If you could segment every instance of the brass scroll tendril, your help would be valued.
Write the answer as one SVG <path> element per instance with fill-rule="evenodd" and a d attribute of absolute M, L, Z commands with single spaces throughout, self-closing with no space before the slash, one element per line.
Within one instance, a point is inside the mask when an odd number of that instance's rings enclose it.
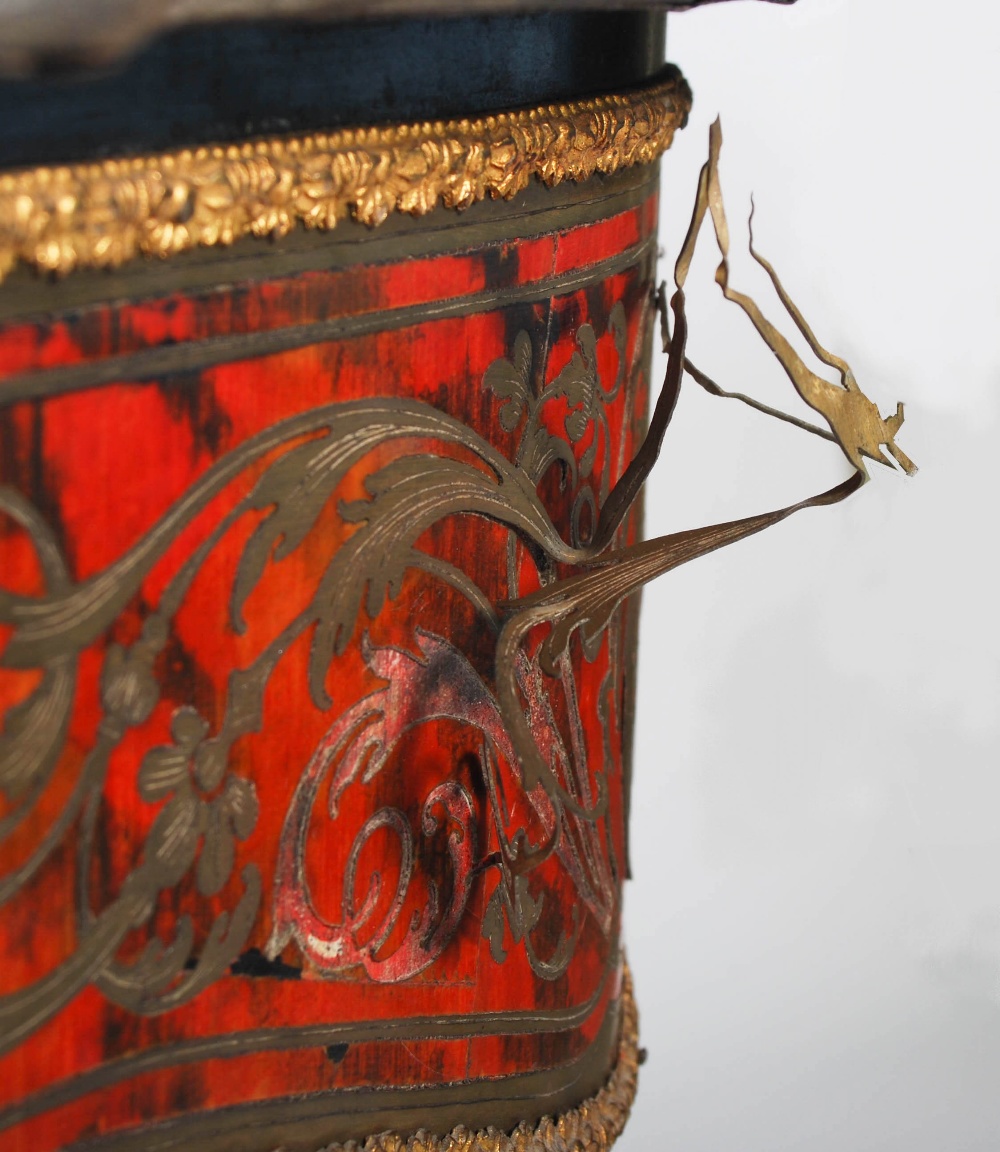
<path fill-rule="evenodd" d="M 717 118 L 710 128 L 710 154 L 706 166 L 705 193 L 699 185 L 699 198 L 706 194 L 722 259 L 714 276 L 726 299 L 740 306 L 780 363 L 802 399 L 823 416 L 848 459 L 867 481 L 866 456 L 891 467 L 891 463 L 882 451 L 883 445 L 907 474 L 913 475 L 918 469 L 895 443 L 895 437 L 904 419 L 903 404 L 897 404 L 896 412 L 886 419 L 881 416 L 876 405 L 861 391 L 847 362 L 824 348 L 784 288 L 774 268 L 754 247 L 752 207 L 748 224 L 750 254 L 768 275 L 781 302 L 816 357 L 840 372 L 840 387 L 811 371 L 784 336 L 768 321 L 752 298 L 730 287 L 728 258 L 729 236 L 718 172 L 718 160 L 722 141 L 721 122 Z"/>
<path fill-rule="evenodd" d="M 669 303 L 674 319 L 671 333 L 663 288 L 657 294 L 668 360 L 665 378 L 644 443 L 602 509 L 592 555 L 578 567 L 582 570 L 505 606 L 506 617 L 498 642 L 496 664 L 499 697 L 528 778 L 543 774 L 541 753 L 530 741 L 516 682 L 515 659 L 534 629 L 545 624 L 549 629 L 539 652 L 540 667 L 553 676 L 558 662 L 567 653 L 572 635 L 577 629 L 586 645 L 607 628 L 623 600 L 653 578 L 691 560 L 760 531 L 801 510 L 836 503 L 859 489 L 869 479 L 864 456 L 892 466 L 882 447 L 911 475 L 917 468 L 894 442 L 903 418 L 902 405 L 886 420 L 860 389 L 847 362 L 824 349 L 782 285 L 774 269 L 753 247 L 751 212 L 750 253 L 768 274 L 783 304 L 818 359 L 841 372 L 841 387 L 813 373 L 750 297 L 729 287 L 729 235 L 718 172 L 722 135 L 718 119 L 710 129 L 709 159 L 701 170 L 693 214 L 674 269 L 675 290 Z M 764 412 L 836 441 L 854 468 L 853 475 L 831 489 L 781 509 L 723 524 L 677 533 L 618 550 L 607 552 L 657 457 L 676 404 L 685 369 L 712 394 L 737 398 Z M 710 213 L 722 259 L 715 276 L 726 297 L 744 310 L 788 375 L 800 396 L 825 418 L 831 430 L 830 434 L 739 394 L 725 392 L 685 357 L 687 334 L 684 288 L 705 214 Z"/>

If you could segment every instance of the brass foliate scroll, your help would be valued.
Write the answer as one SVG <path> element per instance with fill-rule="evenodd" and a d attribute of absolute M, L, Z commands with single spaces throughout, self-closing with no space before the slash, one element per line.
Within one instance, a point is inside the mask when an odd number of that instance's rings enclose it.
<path fill-rule="evenodd" d="M 9 956 L 0 993 L 0 1139 L 21 1150 L 61 1148 L 422 1152 L 604 1152 L 621 1132 L 635 1091 L 639 1056 L 635 1005 L 620 938 L 635 615 L 627 598 L 656 576 L 810 508 L 840 502 L 868 480 L 867 459 L 916 471 L 895 441 L 904 413 L 881 417 L 844 360 L 823 348 L 750 235 L 750 248 L 802 338 L 841 383 L 814 374 L 752 298 L 731 286 L 716 122 L 669 300 L 655 288 L 656 160 L 686 116 L 691 94 L 677 71 L 636 90 L 484 116 L 285 137 L 0 174 L 0 270 L 8 313 L 0 316 L 0 941 Z M 636 501 L 663 444 L 685 378 L 839 444 L 852 472 L 833 488 L 774 511 L 640 542 Z M 688 360 L 685 285 L 706 216 L 722 255 L 715 281 L 746 315 L 825 430 L 723 389 Z M 81 295 L 31 313 L 9 303 L 31 270 L 80 276 Z M 308 229 L 326 234 L 320 255 L 290 246 L 275 269 L 251 245 Z M 647 429 L 648 357 L 658 316 L 668 365 Z M 152 255 L 199 275 L 171 293 L 135 264 Z M 138 283 L 134 300 L 105 288 Z"/>
<path fill-rule="evenodd" d="M 579 574 L 556 582 L 507 606 L 507 616 L 498 646 L 497 667 L 509 723 L 519 739 L 522 762 L 528 773 L 541 778 L 546 773 L 539 754 L 527 738 L 515 687 L 514 661 L 524 636 L 538 624 L 552 626 L 543 646 L 542 667 L 553 676 L 559 659 L 565 656 L 572 633 L 579 628 L 585 643 L 593 643 L 607 626 L 623 599 L 653 578 L 691 560 L 774 525 L 799 510 L 837 503 L 859 489 L 869 478 L 864 457 L 892 466 L 880 447 L 884 446 L 905 472 L 912 476 L 917 468 L 894 442 L 904 416 L 901 403 L 893 415 L 883 420 L 877 408 L 860 389 L 847 362 L 823 348 L 782 285 L 772 266 L 756 252 L 750 231 L 750 252 L 769 276 L 785 308 L 817 357 L 841 373 L 839 387 L 811 371 L 788 341 L 764 315 L 752 298 L 729 287 L 729 234 L 718 171 L 722 134 L 718 118 L 710 129 L 709 158 L 701 170 L 692 220 L 674 268 L 675 290 L 669 304 L 674 318 L 671 334 L 662 289 L 658 295 L 668 360 L 665 378 L 644 443 L 602 509 L 593 549 Z M 828 433 L 739 395 L 740 399 L 769 414 L 836 441 L 855 470 L 852 475 L 832 489 L 777 510 L 727 523 L 673 534 L 618 550 L 606 549 L 655 462 L 674 411 L 685 371 L 716 396 L 731 396 L 686 360 L 687 327 L 684 288 L 705 214 L 710 214 L 722 258 L 715 275 L 726 299 L 740 305 L 778 360 L 801 397 L 829 423 Z"/>

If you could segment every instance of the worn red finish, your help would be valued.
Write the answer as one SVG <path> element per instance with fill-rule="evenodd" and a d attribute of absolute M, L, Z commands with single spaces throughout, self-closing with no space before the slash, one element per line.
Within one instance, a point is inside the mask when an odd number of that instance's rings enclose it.
<path fill-rule="evenodd" d="M 177 529 L 114 618 L 79 650 L 67 731 L 52 772 L 37 789 L 0 788 L 0 879 L 15 874 L 68 812 L 56 846 L 0 906 L 0 999 L 72 967 L 90 927 L 80 921 L 113 905 L 153 849 L 156 822 L 181 793 L 223 820 L 215 840 L 201 827 L 194 865 L 157 893 L 154 910 L 111 949 L 120 964 L 135 963 L 154 937 L 167 945 L 189 923 L 192 972 L 222 914 L 232 915 L 247 887 L 246 866 L 256 866 L 262 889 L 238 957 L 188 1001 L 151 1015 L 121 1005 L 91 976 L 0 1058 L 0 1145 L 15 1152 L 45 1152 L 143 1124 L 227 1107 L 345 1089 L 474 1082 L 554 1067 L 585 1052 L 618 994 L 620 893 L 625 857 L 623 747 L 628 666 L 623 624 L 591 660 L 574 649 L 571 699 L 524 655 L 521 687 L 539 746 L 583 740 L 570 756 L 584 791 L 605 777 L 610 805 L 593 824 L 568 817 L 559 848 L 532 874 L 532 895 L 544 895 L 544 913 L 529 935 L 543 961 L 569 938 L 573 956 L 558 977 L 541 978 L 507 922 L 496 929 L 499 833 L 542 843 L 557 819 L 543 788 L 525 788 L 491 692 L 494 639 L 467 598 L 432 573 L 411 566 L 377 611 L 363 603 L 349 641 L 327 668 L 323 708 L 308 691 L 312 626 L 292 636 L 265 680 L 259 723 L 232 743 L 225 778 L 197 777 L 197 749 L 221 730 L 233 671 L 248 668 L 308 604 L 332 557 L 357 531 L 348 506 L 371 499 L 370 478 L 406 450 L 470 460 L 467 450 L 430 439 L 385 442 L 351 466 L 296 548 L 269 556 L 234 620 L 232 592 L 244 551 L 273 504 L 225 520 L 284 455 L 318 436 L 307 431 L 254 457 Z M 512 357 L 518 331 L 527 331 L 544 357 L 532 369 L 546 388 L 582 353 L 581 328 L 594 330 L 597 376 L 609 390 L 620 368 L 611 313 L 624 305 L 625 387 L 606 405 L 607 435 L 583 416 L 569 398 L 544 401 L 540 419 L 595 476 L 616 480 L 633 453 L 646 411 L 644 341 L 657 198 L 653 194 L 636 207 L 553 234 L 506 239 L 483 248 L 239 283 L 160 298 L 107 303 L 0 326 L 0 482 L 27 499 L 50 529 L 73 585 L 98 577 L 149 535 L 233 451 L 282 422 L 329 404 L 389 397 L 421 402 L 463 424 L 513 461 L 523 426 L 501 420 L 502 400 L 483 383 L 492 364 Z M 422 551 L 463 569 L 496 605 L 539 584 L 520 544 L 520 587 L 507 586 L 508 530 L 482 515 L 456 514 L 433 525 L 417 541 Z M 207 541 L 211 545 L 169 621 L 151 670 L 159 688 L 145 715 L 110 739 L 107 688 L 117 657 L 141 644 L 184 563 Z M 388 1029 L 345 1044 L 280 1036 L 319 1025 L 567 1010 L 593 1003 L 573 1025 L 394 1038 Z M 15 517 L 0 512 L 0 593 L 27 603 L 52 593 L 35 540 Z M 0 612 L 0 714 L 10 720 L 42 683 L 42 667 L 11 657 L 15 625 Z M 561 488 L 557 468 L 545 473 L 538 494 L 566 540 L 579 487 L 599 484 L 585 475 Z M 100 381 L 30 395 L 35 373 L 67 366 L 110 366 Z M 74 807 L 75 788 L 103 738 L 111 747 L 96 800 Z M 379 317 L 406 307 L 416 317 L 328 336 L 307 329 L 336 317 Z M 168 347 L 191 355 L 175 367 L 143 369 L 141 356 Z M 306 332 L 283 345 L 246 351 L 247 334 Z M 591 268 L 575 288 L 544 295 L 547 279 Z M 416 315 L 422 305 L 482 297 L 454 314 Z M 484 753 L 502 793 L 499 821 L 485 783 Z M 633 249 L 637 258 L 604 275 L 598 266 Z M 193 1043 L 228 1037 L 236 1042 L 225 1053 Z M 240 1040 L 267 1031 L 270 1041 L 254 1049 Z M 407 835 L 412 851 L 409 883 L 404 885 Z M 231 787 L 231 806 L 210 808 Z"/>

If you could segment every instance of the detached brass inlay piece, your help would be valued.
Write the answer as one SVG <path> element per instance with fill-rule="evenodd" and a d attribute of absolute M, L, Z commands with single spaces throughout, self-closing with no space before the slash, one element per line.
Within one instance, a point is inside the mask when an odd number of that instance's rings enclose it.
<path fill-rule="evenodd" d="M 475 1132 L 462 1126 L 442 1137 L 421 1130 L 408 1138 L 391 1131 L 372 1136 L 363 1142 L 352 1141 L 327 1145 L 320 1152 L 565 1152 L 606 1152 L 623 1132 L 636 1094 L 639 1062 L 638 1019 L 630 969 L 625 965 L 622 993 L 622 1030 L 616 1066 L 604 1087 L 577 1107 L 554 1118 L 546 1116 L 536 1124 L 522 1123 L 509 1135 L 492 1128 Z"/>
<path fill-rule="evenodd" d="M 536 176 L 550 186 L 653 162 L 669 147 L 676 129 L 684 125 L 691 103 L 690 89 L 677 69 L 662 82 L 644 90 L 470 119 L 351 129 L 299 138 L 276 138 L 148 156 L 0 174 L 0 280 L 21 260 L 40 270 L 63 274 L 80 267 L 116 267 L 140 253 L 165 257 L 201 245 L 229 244 L 245 236 L 286 235 L 298 222 L 310 228 L 330 229 L 349 214 L 370 227 L 382 223 L 394 210 L 420 216 L 440 205 L 461 210 L 488 196 L 510 200 Z"/>
<path fill-rule="evenodd" d="M 898 404 L 894 415 L 883 418 L 875 404 L 862 392 L 847 362 L 823 347 L 781 283 L 774 268 L 754 247 L 751 210 L 749 225 L 749 250 L 752 257 L 766 272 L 781 302 L 813 353 L 823 363 L 838 370 L 842 379 L 839 387 L 810 370 L 789 342 L 765 316 L 752 298 L 729 285 L 729 236 L 718 173 L 718 163 L 722 140 L 720 120 L 716 119 L 710 130 L 710 156 L 703 170 L 695 219 L 700 223 L 706 204 L 711 215 L 722 259 L 714 276 L 727 300 L 739 305 L 782 366 L 801 398 L 825 419 L 835 439 L 850 462 L 867 481 L 868 476 L 864 456 L 887 465 L 891 463 L 881 449 L 883 445 L 903 470 L 911 476 L 917 472 L 916 466 L 895 443 L 895 436 L 904 420 L 903 404 Z"/>

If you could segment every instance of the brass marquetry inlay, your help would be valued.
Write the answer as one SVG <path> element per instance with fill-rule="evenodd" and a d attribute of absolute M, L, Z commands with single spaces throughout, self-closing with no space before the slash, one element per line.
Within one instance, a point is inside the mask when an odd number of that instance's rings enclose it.
<path fill-rule="evenodd" d="M 439 206 L 462 209 L 488 197 L 511 199 L 535 177 L 550 186 L 653 162 L 669 147 L 675 130 L 684 124 L 692 100 L 684 78 L 675 70 L 661 84 L 643 90 L 479 118 L 347 130 L 299 138 L 275 138 L 140 157 L 0 174 L 0 279 L 21 260 L 37 269 L 62 274 L 81 267 L 115 267 L 141 253 L 165 257 L 201 245 L 230 244 L 244 236 L 284 235 L 300 223 L 309 228 L 330 229 L 349 215 L 370 226 L 381 224 L 394 211 L 420 216 Z"/>
<path fill-rule="evenodd" d="M 630 971 L 626 965 L 622 993 L 622 1030 L 616 1066 L 604 1087 L 577 1107 L 555 1117 L 545 1117 L 536 1124 L 522 1123 L 510 1135 L 494 1129 L 473 1131 L 461 1125 L 444 1137 L 421 1131 L 408 1138 L 392 1131 L 372 1136 L 363 1142 L 352 1141 L 327 1145 L 321 1152 L 571 1152 L 607 1152 L 623 1131 L 635 1097 L 640 1059 L 638 1043 L 638 1017 Z"/>

